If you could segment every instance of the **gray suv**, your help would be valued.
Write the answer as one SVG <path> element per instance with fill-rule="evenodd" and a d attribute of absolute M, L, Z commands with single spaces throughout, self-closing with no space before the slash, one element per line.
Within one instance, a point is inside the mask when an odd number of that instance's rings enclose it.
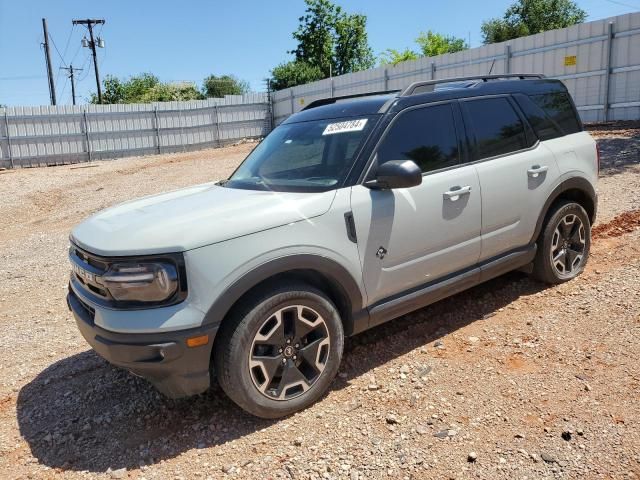
<path fill-rule="evenodd" d="M 584 130 L 564 84 L 536 75 L 504 75 L 413 83 L 404 90 L 317 100 L 278 126 L 255 148 L 229 179 L 138 199 L 101 211 L 73 229 L 69 257 L 72 267 L 67 301 L 82 334 L 97 353 L 113 363 L 147 379 L 170 398 L 200 394 L 216 379 L 231 399 L 248 412 L 267 419 L 285 416 L 310 405 L 324 395 L 340 366 L 345 338 L 515 269 L 525 269 L 536 278 L 551 284 L 569 280 L 582 273 L 589 254 L 591 226 L 596 216 L 598 157 L 595 141 Z"/>

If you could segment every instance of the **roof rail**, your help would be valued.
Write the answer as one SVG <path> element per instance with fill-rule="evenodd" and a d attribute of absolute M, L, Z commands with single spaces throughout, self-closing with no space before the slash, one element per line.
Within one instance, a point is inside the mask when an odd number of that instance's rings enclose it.
<path fill-rule="evenodd" d="M 434 91 L 436 85 L 446 83 L 461 82 L 465 81 L 480 80 L 484 82 L 506 78 L 524 79 L 533 78 L 541 79 L 546 77 L 542 74 L 524 74 L 503 74 L 485 75 L 462 77 L 449 78 L 436 80 L 422 81 L 412 83 L 401 92 L 400 96 L 410 96 L 415 94 L 431 92 Z"/>
<path fill-rule="evenodd" d="M 381 95 L 395 93 L 397 93 L 401 90 L 388 90 L 386 91 L 380 91 L 347 95 L 334 97 L 329 97 L 313 101 L 302 109 L 302 111 L 317 107 L 334 103 L 339 100 L 355 98 L 369 96 Z"/>

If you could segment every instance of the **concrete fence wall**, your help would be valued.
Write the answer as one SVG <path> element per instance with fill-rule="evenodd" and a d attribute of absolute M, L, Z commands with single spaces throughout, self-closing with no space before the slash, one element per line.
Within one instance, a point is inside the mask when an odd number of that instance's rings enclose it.
<path fill-rule="evenodd" d="M 561 79 L 567 86 L 575 101 L 584 122 L 640 119 L 640 12 L 587 23 L 459 52 L 432 57 L 426 57 L 392 66 L 382 67 L 323 80 L 275 92 L 273 96 L 273 106 L 276 125 L 317 98 L 400 89 L 415 81 L 486 74 L 515 73 L 542 73 L 549 77 Z"/>
<path fill-rule="evenodd" d="M 253 93 L 244 95 L 198 101 L 157 103 L 153 104 L 17 107 L 0 108 L 0 167 L 8 168 L 65 164 L 120 157 L 194 150 L 224 145 L 245 138 L 262 137 L 271 130 L 271 118 L 269 100 L 266 93 Z"/>

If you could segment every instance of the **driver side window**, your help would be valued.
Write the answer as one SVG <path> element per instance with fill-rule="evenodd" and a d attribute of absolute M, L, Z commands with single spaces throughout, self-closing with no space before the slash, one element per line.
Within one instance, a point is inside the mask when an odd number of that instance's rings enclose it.
<path fill-rule="evenodd" d="M 459 149 L 454 120 L 453 112 L 451 104 L 441 104 L 410 110 L 399 114 L 399 116 L 393 123 L 378 149 L 377 155 L 378 165 L 393 160 L 413 160 L 421 169 L 425 173 L 453 166 L 459 163 Z"/>

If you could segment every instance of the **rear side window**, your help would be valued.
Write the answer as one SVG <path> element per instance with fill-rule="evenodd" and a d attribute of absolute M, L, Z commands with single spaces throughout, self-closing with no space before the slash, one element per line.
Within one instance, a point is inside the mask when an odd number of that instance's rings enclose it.
<path fill-rule="evenodd" d="M 452 108 L 451 104 L 443 104 L 410 110 L 400 114 L 378 148 L 378 164 L 394 160 L 413 160 L 421 169 L 424 173 L 456 165 L 459 161 L 459 150 Z"/>
<path fill-rule="evenodd" d="M 480 159 L 505 154 L 527 148 L 527 140 L 523 123 L 506 97 L 480 99 L 464 102 L 464 106 L 468 114 L 476 140 L 476 158 Z"/>
<path fill-rule="evenodd" d="M 550 118 L 529 96 L 522 94 L 516 94 L 514 97 L 536 134 L 540 140 L 547 140 L 563 136 L 562 130 L 559 125 Z"/>
<path fill-rule="evenodd" d="M 560 127 L 564 135 L 575 133 L 581 131 L 581 127 L 567 93 L 562 92 L 549 93 L 529 96 L 534 103 L 554 122 Z"/>

